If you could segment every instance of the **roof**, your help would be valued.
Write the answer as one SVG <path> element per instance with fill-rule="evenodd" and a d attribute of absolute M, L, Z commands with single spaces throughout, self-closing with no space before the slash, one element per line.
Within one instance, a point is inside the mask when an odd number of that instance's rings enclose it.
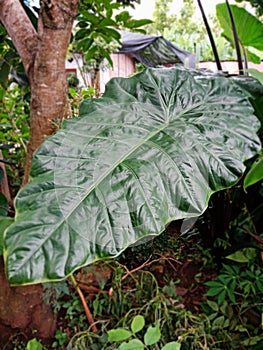
<path fill-rule="evenodd" d="M 178 63 L 182 64 L 188 62 L 188 66 L 195 69 L 195 55 L 176 46 L 167 40 L 162 36 L 144 35 L 144 34 L 120 31 L 121 35 L 122 47 L 120 48 L 118 53 L 128 54 L 132 56 L 142 63 L 149 67 L 154 67 L 167 64 L 174 64 Z"/>

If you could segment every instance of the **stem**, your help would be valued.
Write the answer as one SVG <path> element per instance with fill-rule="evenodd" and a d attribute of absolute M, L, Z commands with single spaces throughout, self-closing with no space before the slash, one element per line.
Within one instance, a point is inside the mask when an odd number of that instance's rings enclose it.
<path fill-rule="evenodd" d="M 242 44 L 242 48 L 244 57 L 244 68 L 246 71 L 244 72 L 244 76 L 245 74 L 247 77 L 248 73 L 247 71 L 248 67 L 248 62 L 246 49 Z"/>
<path fill-rule="evenodd" d="M 82 62 L 82 68 L 81 66 L 78 59 L 77 55 L 73 52 L 72 51 L 72 55 L 77 64 L 77 66 L 83 80 L 85 87 L 89 88 L 89 85 L 86 78 L 86 74 L 84 72 L 84 58 L 85 57 L 81 56 Z"/>
<path fill-rule="evenodd" d="M 240 48 L 239 41 L 238 37 L 234 20 L 230 5 L 229 4 L 228 0 L 226 0 L 226 3 L 230 19 L 232 27 L 233 35 L 236 49 L 238 64 L 239 73 L 240 75 L 244 75 L 242 60 L 242 58 Z"/>
<path fill-rule="evenodd" d="M 74 286 L 76 289 L 78 293 L 85 311 L 88 321 L 91 326 L 92 331 L 93 331 L 95 334 L 98 330 L 95 324 L 93 317 L 87 304 L 84 296 L 73 274 L 71 274 L 70 277 L 72 281 Z"/>
<path fill-rule="evenodd" d="M 258 235 L 254 234 L 248 230 L 247 229 L 243 229 L 243 231 L 247 233 L 256 240 L 259 244 L 263 245 L 263 240 Z"/>
<path fill-rule="evenodd" d="M 202 16 L 204 22 L 209 38 L 213 52 L 215 59 L 218 71 L 222 71 L 222 68 L 218 53 L 215 43 L 210 27 L 206 16 L 202 5 L 201 0 L 197 0 Z"/>

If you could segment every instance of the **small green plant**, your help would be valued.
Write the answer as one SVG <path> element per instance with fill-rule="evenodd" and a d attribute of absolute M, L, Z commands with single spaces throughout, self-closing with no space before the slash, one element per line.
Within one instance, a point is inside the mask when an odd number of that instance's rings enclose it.
<path fill-rule="evenodd" d="M 125 350 L 138 349 L 136 350 L 150 349 L 150 346 L 155 345 L 155 349 L 169 350 L 180 350 L 181 346 L 180 342 L 170 342 L 164 345 L 165 346 L 158 345 L 161 340 L 161 334 L 160 323 L 155 326 L 148 326 L 144 334 L 140 337 L 137 335 L 142 331 L 145 326 L 145 318 L 141 315 L 136 315 L 133 319 L 131 325 L 130 330 L 125 329 L 121 328 L 114 329 L 107 332 L 109 342 L 120 343 L 118 347 L 119 350 Z M 143 342 L 141 339 L 138 338 L 143 338 Z"/>
<path fill-rule="evenodd" d="M 48 282 L 43 284 L 43 290 L 44 288 L 43 295 L 43 299 L 45 303 L 51 305 L 54 312 L 58 312 L 61 308 L 62 306 L 62 302 L 60 301 L 63 297 L 71 295 L 68 285 L 66 281 L 61 281 L 59 282 L 54 283 L 50 283 Z"/>
<path fill-rule="evenodd" d="M 35 338 L 33 339 L 28 342 L 26 347 L 25 350 L 47 350 L 47 348 L 42 345 L 42 344 Z"/>
<path fill-rule="evenodd" d="M 60 330 L 57 330 L 55 334 L 55 339 L 57 340 L 52 343 L 52 348 L 59 348 L 61 346 L 65 345 L 68 339 L 68 337 L 67 333 L 64 332 Z"/>
<path fill-rule="evenodd" d="M 263 272 L 261 266 L 261 262 L 258 260 L 253 248 L 246 248 L 231 255 L 226 258 L 233 260 L 228 264 L 223 264 L 221 272 L 214 280 L 205 283 L 209 288 L 206 294 L 209 298 L 203 306 L 206 313 L 211 324 L 211 332 L 217 340 L 222 340 L 226 348 L 234 349 L 240 344 L 245 347 L 254 345 L 256 349 L 260 349 L 263 343 L 263 339 L 261 326 L 263 311 Z"/>
<path fill-rule="evenodd" d="M 253 263 L 250 261 L 248 261 L 247 266 L 241 263 L 240 264 L 236 263 L 231 265 L 223 264 L 222 272 L 213 281 L 209 281 L 205 283 L 209 288 L 206 296 L 215 298 L 218 304 L 218 305 L 222 305 L 224 301 L 228 299 L 234 304 L 238 303 L 239 300 L 248 298 L 252 299 L 261 295 L 263 296 L 263 272 L 261 267 L 257 263 Z M 238 251 L 228 257 L 232 260 L 238 259 L 240 261 L 241 257 L 245 263 L 246 261 L 246 257 L 242 251 Z M 252 248 L 253 251 L 256 250 Z"/>
<path fill-rule="evenodd" d="M 214 281 L 209 281 L 205 283 L 208 287 L 210 287 L 206 295 L 209 296 L 216 298 L 218 305 L 222 305 L 222 304 L 226 297 L 228 297 L 234 304 L 236 301 L 234 293 L 236 285 L 236 281 L 240 272 L 239 273 L 239 268 L 236 266 L 231 266 L 233 267 L 223 264 L 224 269 L 224 273 L 218 275 Z"/>
<path fill-rule="evenodd" d="M 84 311 L 83 306 L 77 294 L 76 293 L 72 293 L 71 295 L 71 299 L 68 301 L 62 302 L 61 306 L 66 310 L 66 314 L 65 318 L 68 322 L 69 326 L 76 329 L 76 331 L 83 329 L 87 326 L 87 319 L 86 319 Z"/>
<path fill-rule="evenodd" d="M 168 344 L 173 340 L 178 340 L 184 350 L 199 349 L 208 349 L 208 345 L 213 345 L 213 337 L 206 333 L 208 328 L 208 318 L 203 314 L 198 315 L 186 309 L 183 303 L 183 298 L 176 293 L 176 285 L 178 282 L 167 278 L 166 285 L 159 286 L 156 277 L 149 271 L 147 271 L 144 263 L 140 269 L 137 268 L 133 271 L 128 272 L 126 267 L 114 261 L 104 261 L 104 270 L 106 266 L 112 270 L 110 280 L 103 286 L 103 290 L 95 295 L 90 304 L 91 311 L 99 328 L 99 332 L 94 333 L 87 329 L 74 334 L 69 343 L 67 349 L 70 350 L 81 350 L 85 349 L 100 350 L 112 350 L 121 346 L 120 342 L 128 343 L 132 341 L 128 346 L 127 344 L 121 345 L 126 347 L 138 343 L 137 338 L 143 343 L 146 349 L 159 349 L 167 345 L 164 349 L 169 349 Z M 135 333 L 136 337 L 132 335 L 130 339 L 125 340 L 118 342 L 108 342 L 108 331 L 123 329 L 131 333 Z M 143 338 L 149 327 L 149 333 L 153 327 L 156 330 L 160 329 L 161 339 L 155 344 L 148 346 Z M 145 321 L 145 330 L 134 332 L 134 325 L 132 326 L 132 320 L 141 320 L 136 317 L 141 315 Z M 151 266 L 151 261 L 147 261 L 147 267 Z M 159 258 L 159 264 L 162 264 L 162 258 Z M 153 259 L 154 264 L 157 264 L 156 259 Z M 173 271 L 173 267 L 167 262 Z M 109 292 L 106 291 L 110 288 Z"/>

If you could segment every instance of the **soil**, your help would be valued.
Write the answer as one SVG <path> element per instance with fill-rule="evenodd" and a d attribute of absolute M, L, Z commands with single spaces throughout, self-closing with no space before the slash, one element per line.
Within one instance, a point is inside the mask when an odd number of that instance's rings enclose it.
<path fill-rule="evenodd" d="M 149 252 L 152 256 L 149 264 L 145 268 L 152 272 L 156 278 L 160 287 L 167 285 L 167 281 L 175 281 L 176 292 L 177 296 L 181 296 L 182 298 L 181 302 L 187 310 L 190 310 L 197 313 L 201 312 L 201 304 L 207 291 L 207 287 L 203 283 L 207 281 L 214 279 L 216 276 L 215 266 L 211 266 L 211 263 L 205 263 L 202 259 L 202 252 L 197 253 L 196 249 L 196 245 L 201 238 L 197 236 L 189 240 L 186 240 L 179 235 L 181 226 L 181 221 L 177 221 L 170 224 L 166 229 L 165 233 L 160 236 L 167 240 L 166 250 L 160 251 L 156 249 L 153 255 L 153 247 L 150 247 Z M 125 259 L 125 261 L 121 260 L 130 270 L 143 264 L 143 260 L 139 259 L 131 251 L 131 256 Z M 176 252 L 171 244 L 173 240 L 177 241 L 179 252 Z M 179 254 L 180 260 L 175 259 Z M 155 241 L 154 239 L 153 246 L 156 245 Z M 146 253 L 143 257 L 147 257 Z"/>
<path fill-rule="evenodd" d="M 196 254 L 193 247 L 196 243 L 197 237 L 187 241 L 178 236 L 179 227 L 177 223 L 171 225 L 166 229 L 166 233 L 160 236 L 156 241 L 144 244 L 142 246 L 128 249 L 117 259 L 121 264 L 125 265 L 128 271 L 148 270 L 154 275 L 158 282 L 160 288 L 164 287 L 168 281 L 174 281 L 176 290 L 176 295 L 182 298 L 180 302 L 186 310 L 190 310 L 195 313 L 201 312 L 201 305 L 207 289 L 203 282 L 215 278 L 215 271 L 210 264 L 205 265 L 202 259 L 202 254 Z M 65 309 L 61 308 L 57 315 L 57 321 L 56 326 L 50 314 L 45 310 L 41 309 L 39 302 L 41 299 L 42 288 L 37 285 L 34 294 L 25 294 L 23 297 L 23 287 L 14 288 L 12 293 L 19 293 L 19 299 L 22 294 L 22 299 L 15 313 L 13 312 L 15 319 L 12 324 L 6 321 L 9 317 L 0 315 L 0 344 L 5 344 L 0 349 L 13 350 L 10 342 L 13 338 L 20 339 L 25 342 L 33 336 L 38 338 L 51 349 L 51 345 L 54 340 L 53 334 L 55 329 L 61 329 L 67 332 L 70 337 L 74 335 L 75 330 L 68 327 L 68 320 L 65 319 Z M 77 279 L 80 287 L 87 301 L 95 299 L 97 293 L 111 293 L 111 276 L 112 272 L 110 268 L 103 268 L 98 264 L 93 268 L 80 270 L 77 275 Z M 12 288 L 5 282 L 1 281 L 0 303 L 3 299 L 3 293 L 10 293 L 9 289 Z M 34 314 L 33 319 L 25 316 L 24 314 L 29 304 L 34 308 Z M 100 285 L 103 278 L 107 282 L 102 290 Z M 71 297 L 64 295 L 64 301 L 70 300 Z M 180 260 L 176 260 L 179 252 L 176 249 L 180 250 Z M 31 333 L 35 329 L 39 329 L 37 334 Z M 153 254 L 153 245 L 155 248 Z"/>

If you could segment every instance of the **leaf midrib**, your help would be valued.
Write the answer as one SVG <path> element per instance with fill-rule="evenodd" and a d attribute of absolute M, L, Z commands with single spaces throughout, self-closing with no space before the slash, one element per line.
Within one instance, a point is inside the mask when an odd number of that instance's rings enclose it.
<path fill-rule="evenodd" d="M 35 255 L 37 251 L 41 249 L 42 247 L 49 239 L 58 229 L 62 224 L 66 222 L 68 218 L 72 215 L 85 198 L 87 198 L 90 194 L 109 174 L 120 164 L 126 159 L 134 152 L 153 137 L 159 133 L 170 125 L 170 120 L 168 119 L 162 126 L 156 129 L 152 132 L 145 138 L 141 142 L 137 144 L 128 152 L 111 166 L 102 176 L 98 178 L 98 179 L 88 190 L 83 197 L 81 201 L 79 201 L 75 207 L 69 212 L 67 216 L 63 216 L 63 220 L 58 222 L 56 227 L 37 248 L 30 256 L 27 256 L 27 258 L 20 267 L 17 268 L 17 270 L 23 268 L 31 259 Z M 204 104 L 206 104 L 204 99 L 202 102 L 195 105 L 191 105 L 189 109 L 183 110 L 179 113 L 178 113 L 176 117 L 177 119 L 186 114 L 192 110 Z M 204 113 L 205 111 L 201 112 Z"/>
<path fill-rule="evenodd" d="M 50 233 L 42 243 L 42 244 L 38 246 L 36 250 L 32 252 L 31 256 L 27 256 L 27 258 L 18 268 L 17 266 L 17 270 L 22 269 L 31 259 L 36 253 L 36 252 L 42 248 L 42 247 L 49 239 L 58 229 L 61 225 L 67 221 L 67 220 L 77 208 L 83 201 L 111 172 L 128 157 L 137 149 L 139 148 L 151 138 L 167 127 L 170 123 L 166 123 L 160 128 L 149 134 L 147 138 L 142 140 L 143 141 L 138 144 L 137 144 L 117 162 L 117 161 L 100 177 L 98 179 L 88 190 L 84 197 L 83 195 L 82 200 L 78 202 L 76 206 L 69 212 L 67 216 L 63 216 L 63 220 L 62 220 L 57 223 L 57 227 Z"/>

